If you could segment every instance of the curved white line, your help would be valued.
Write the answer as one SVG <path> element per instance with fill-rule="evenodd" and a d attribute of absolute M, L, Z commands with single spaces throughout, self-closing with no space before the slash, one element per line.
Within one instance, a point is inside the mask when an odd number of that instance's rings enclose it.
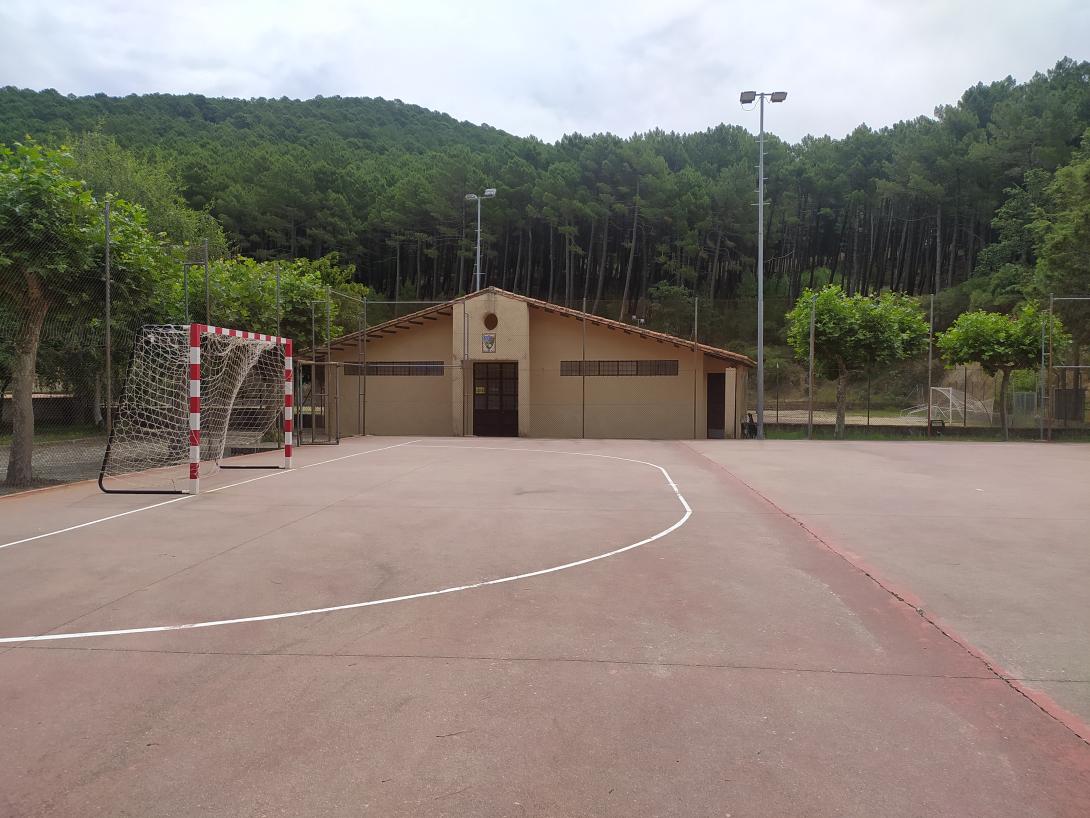
<path fill-rule="evenodd" d="M 356 609 L 436 596 L 517 581 L 573 568 L 604 559 L 638 548 L 666 536 L 684 525 L 692 515 L 692 510 L 667 470 L 657 464 L 642 460 L 590 453 L 507 447 L 425 445 L 419 447 L 492 450 L 577 455 L 630 462 L 650 466 L 660 471 L 684 509 L 683 516 L 666 529 L 637 542 L 594 556 L 539 570 L 458 586 L 382 599 L 305 610 L 185 624 L 75 633 L 68 633 L 0 638 L 0 643 L 22 643 L 186 630 L 236 624 L 261 622 Z"/>

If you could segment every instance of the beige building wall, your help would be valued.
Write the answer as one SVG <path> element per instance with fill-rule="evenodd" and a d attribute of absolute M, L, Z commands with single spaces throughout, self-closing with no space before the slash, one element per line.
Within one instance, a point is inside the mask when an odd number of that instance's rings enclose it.
<path fill-rule="evenodd" d="M 727 439 L 740 438 L 740 421 L 737 414 L 737 402 L 735 398 L 738 380 L 739 369 L 727 368 L 725 372 L 725 407 L 724 434 Z"/>
<path fill-rule="evenodd" d="M 528 305 L 523 301 L 487 291 L 478 296 L 454 303 L 452 344 L 449 352 L 460 361 L 464 354 L 467 358 L 464 372 L 458 371 L 452 379 L 450 392 L 453 409 L 451 430 L 447 434 L 473 434 L 473 403 L 471 398 L 473 362 L 517 362 L 519 375 L 518 392 L 518 428 L 520 437 L 531 437 L 531 397 L 533 390 L 529 371 L 530 347 Z M 495 352 L 484 352 L 483 338 L 485 334 L 495 334 Z M 490 313 L 497 317 L 496 329 L 490 331 L 483 322 Z"/>
<path fill-rule="evenodd" d="M 583 323 L 573 318 L 531 307 L 529 323 L 531 392 L 533 397 L 530 406 L 531 418 L 529 436 L 544 438 L 578 438 L 583 436 L 583 378 L 560 375 L 560 361 L 582 359 Z"/>
<path fill-rule="evenodd" d="M 724 361 L 695 351 L 689 346 L 656 341 L 638 335 L 583 322 L 574 317 L 530 307 L 530 364 L 532 391 L 530 435 L 534 437 L 566 437 L 664 439 L 707 437 L 707 372 L 735 371 Z M 584 356 L 584 330 L 586 360 L 678 360 L 678 376 L 561 376 L 560 361 L 581 360 Z M 724 404 L 734 409 L 733 378 L 728 383 Z M 725 424 L 727 437 L 736 436 L 733 421 Z"/>
<path fill-rule="evenodd" d="M 745 414 L 746 410 L 749 369 L 744 367 L 738 367 L 736 370 L 737 379 L 734 396 L 735 402 L 735 430 L 734 437 L 740 439 L 741 437 L 741 425 L 745 418 Z"/>
<path fill-rule="evenodd" d="M 378 339 L 369 337 L 366 347 L 367 363 L 439 361 L 445 365 L 444 375 L 367 375 L 364 385 L 363 423 L 367 434 L 386 435 L 449 435 L 451 428 L 451 405 L 450 400 L 452 375 L 450 349 L 451 317 L 438 315 L 434 320 L 418 318 L 418 323 L 407 323 L 395 333 Z M 358 414 L 354 396 L 360 388 L 359 378 L 345 374 L 341 376 L 341 403 L 342 434 L 355 427 Z M 357 351 L 334 351 L 334 360 L 355 364 L 358 359 Z"/>
<path fill-rule="evenodd" d="M 368 340 L 366 356 L 369 363 L 441 361 L 446 365 L 442 376 L 369 375 L 363 384 L 354 374 L 341 375 L 339 411 L 341 435 L 358 434 L 362 418 L 365 433 L 384 435 L 473 435 L 473 363 L 514 361 L 519 366 L 518 430 L 521 437 L 676 439 L 707 437 L 707 374 L 725 372 L 724 427 L 726 438 L 739 437 L 744 413 L 747 369 L 697 351 L 683 342 L 674 344 L 599 325 L 537 307 L 519 299 L 488 291 L 450 305 L 452 314 L 413 319 L 385 337 Z M 678 376 L 561 376 L 561 361 L 584 359 L 589 360 L 678 360 Z M 355 348 L 334 352 L 334 360 L 352 364 L 358 360 Z M 495 334 L 494 352 L 485 352 L 484 335 Z M 497 317 L 495 330 L 487 329 L 484 318 L 491 313 Z M 366 392 L 361 411 L 356 397 L 362 385 Z"/>

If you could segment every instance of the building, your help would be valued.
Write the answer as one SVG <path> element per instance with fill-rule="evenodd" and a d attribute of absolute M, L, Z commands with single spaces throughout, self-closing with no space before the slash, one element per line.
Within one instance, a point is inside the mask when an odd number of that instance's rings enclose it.
<path fill-rule="evenodd" d="M 329 420 L 342 434 L 518 436 L 522 437 L 678 439 L 740 437 L 748 373 L 755 363 L 742 355 L 494 288 L 490 288 L 373 326 L 334 340 L 316 356 L 321 361 L 328 355 L 335 366 L 320 368 L 330 372 Z"/>

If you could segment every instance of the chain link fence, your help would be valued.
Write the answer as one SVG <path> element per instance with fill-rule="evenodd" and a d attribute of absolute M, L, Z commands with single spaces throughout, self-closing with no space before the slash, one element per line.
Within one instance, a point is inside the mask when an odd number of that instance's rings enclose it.
<path fill-rule="evenodd" d="M 353 282 L 351 274 L 334 275 L 326 262 L 255 262 L 250 260 L 209 258 L 207 244 L 162 248 L 164 272 L 154 294 L 137 293 L 123 280 L 113 280 L 107 322 L 106 234 L 85 255 L 80 288 L 63 288 L 48 297 L 41 312 L 19 267 L 52 257 L 48 240 L 29 245 L 8 225 L 0 239 L 4 252 L 0 269 L 0 492 L 97 477 L 106 441 L 108 421 L 116 411 L 136 339 L 145 325 L 195 321 L 293 337 L 299 361 L 322 359 L 331 341 L 440 302 L 386 299 Z M 975 366 L 945 368 L 936 352 L 929 373 L 926 353 L 895 365 L 851 373 L 845 411 L 848 436 L 919 436 L 931 434 L 997 437 L 1000 433 L 998 382 Z M 1020 437 L 1088 435 L 1085 351 L 1090 341 L 1090 301 L 1058 296 L 1053 307 L 1076 342 L 1053 360 L 1046 345 L 1041 367 L 1013 372 L 1008 404 L 1011 427 Z M 630 300 L 579 298 L 566 306 L 695 342 L 756 356 L 756 303 L 754 298 L 709 299 L 691 296 L 683 287 L 657 285 L 644 297 Z M 765 301 L 765 424 L 768 437 L 803 437 L 812 418 L 814 436 L 831 436 L 836 414 L 836 382 L 817 375 L 811 399 L 807 365 L 786 344 L 785 315 L 792 305 L 787 299 L 772 297 Z M 301 442 L 318 442 L 319 429 L 331 440 L 328 416 L 336 402 L 344 416 L 362 412 L 363 394 L 333 395 L 333 380 L 305 366 L 300 372 L 298 422 Z M 31 480 L 8 481 L 19 412 L 32 415 Z M 748 378 L 748 413 L 756 413 L 756 377 Z M 358 365 L 365 364 L 366 345 L 357 341 Z"/>

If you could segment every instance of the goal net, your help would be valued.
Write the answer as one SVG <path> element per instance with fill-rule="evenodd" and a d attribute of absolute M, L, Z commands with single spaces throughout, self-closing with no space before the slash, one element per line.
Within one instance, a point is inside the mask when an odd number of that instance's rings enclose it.
<path fill-rule="evenodd" d="M 968 395 L 964 391 L 950 387 L 931 387 L 930 394 L 931 418 L 941 420 L 948 424 L 964 423 L 968 425 L 991 425 L 993 414 L 992 401 L 986 402 Z M 926 418 L 929 407 L 927 403 L 904 410 L 903 415 Z"/>
<path fill-rule="evenodd" d="M 144 327 L 139 336 L 98 479 L 102 491 L 129 493 L 197 493 L 200 479 L 218 468 L 290 468 L 292 453 L 292 351 L 290 339 L 250 332 L 194 324 Z M 281 417 L 285 458 L 274 465 L 225 464 L 221 461 L 233 455 L 278 448 Z"/>

